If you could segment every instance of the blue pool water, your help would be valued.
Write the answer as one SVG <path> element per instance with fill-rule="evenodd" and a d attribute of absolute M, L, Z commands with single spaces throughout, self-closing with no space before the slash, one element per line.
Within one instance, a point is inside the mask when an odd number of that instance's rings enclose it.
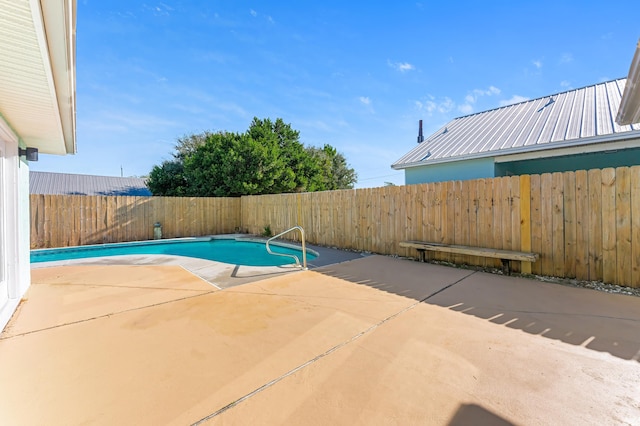
<path fill-rule="evenodd" d="M 95 246 L 74 247 L 54 249 L 31 250 L 31 263 L 109 256 L 145 254 L 160 254 L 185 256 L 217 261 L 231 264 L 251 266 L 277 266 L 295 263 L 294 258 L 272 255 L 267 252 L 263 242 L 247 241 L 241 241 L 233 239 L 213 239 L 202 241 L 203 240 L 172 241 L 114 244 Z M 291 254 L 296 255 L 302 263 L 302 251 L 296 249 L 272 244 L 270 246 L 273 252 Z M 316 254 L 307 249 L 307 261 L 316 258 Z"/>

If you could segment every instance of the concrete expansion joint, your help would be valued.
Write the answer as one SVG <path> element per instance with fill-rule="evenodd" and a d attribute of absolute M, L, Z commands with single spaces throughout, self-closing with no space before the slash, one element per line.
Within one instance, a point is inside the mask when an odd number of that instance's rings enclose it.
<path fill-rule="evenodd" d="M 196 289 L 180 288 L 155 287 L 147 286 L 129 286 L 125 285 L 91 284 L 90 285 L 84 284 L 68 283 L 63 284 L 69 287 L 75 286 L 76 287 L 88 287 L 109 288 L 113 288 L 120 289 L 124 288 L 126 289 L 149 290 L 173 291 L 180 292 L 195 292 L 202 293 L 203 290 Z M 39 285 L 38 283 L 33 285 Z"/>
<path fill-rule="evenodd" d="M 419 304 L 420 303 L 424 302 L 429 299 L 446 290 L 459 283 L 473 275 L 477 273 L 479 271 L 473 271 L 467 275 L 448 285 L 438 290 L 424 298 L 420 300 Z"/>
<path fill-rule="evenodd" d="M 394 319 L 406 312 L 414 308 L 428 299 L 462 281 L 479 271 L 474 271 L 424 298 L 415 302 L 410 305 L 387 317 L 377 323 L 322 353 L 313 358 L 266 383 L 234 401 L 233 401 L 207 416 L 193 423 L 192 426 L 197 426 L 202 424 L 223 413 L 254 396 L 278 383 L 286 378 L 311 365 L 377 329 L 377 328 Z"/>
<path fill-rule="evenodd" d="M 99 319 L 106 318 L 125 313 L 132 312 L 149 308 L 163 305 L 189 299 L 211 294 L 220 291 L 218 290 L 214 290 L 192 295 L 157 303 L 124 310 L 96 316 L 66 323 L 56 325 L 35 330 L 28 331 L 14 335 L 4 336 L 0 336 L 0 341 L 7 340 L 32 334 L 50 330 L 68 326 L 93 321 Z"/>

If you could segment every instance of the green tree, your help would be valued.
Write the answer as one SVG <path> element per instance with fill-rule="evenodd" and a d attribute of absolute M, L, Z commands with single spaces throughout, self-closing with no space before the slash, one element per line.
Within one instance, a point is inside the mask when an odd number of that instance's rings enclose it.
<path fill-rule="evenodd" d="M 176 153 L 174 154 L 174 158 L 183 159 L 192 154 L 197 148 L 205 143 L 208 137 L 215 134 L 209 131 L 204 131 L 203 133 L 197 134 L 188 134 L 178 138 L 175 147 Z"/>
<path fill-rule="evenodd" d="M 355 170 L 349 168 L 344 157 L 328 144 L 324 148 L 306 147 L 299 141 L 299 132 L 293 129 L 280 118 L 276 120 L 254 118 L 246 133 L 206 132 L 184 136 L 178 139 L 173 161 L 166 161 L 160 166 L 154 166 L 148 180 L 148 186 L 154 195 L 213 196 L 235 196 L 351 188 L 356 180 Z"/>
<path fill-rule="evenodd" d="M 321 186 L 323 190 L 352 189 L 357 179 L 357 175 L 354 169 L 349 168 L 345 157 L 330 145 L 327 144 L 321 149 L 314 147 L 308 147 L 307 151 L 310 156 L 314 158 L 320 170 L 319 175 L 314 176 L 319 180 L 316 185 Z"/>
<path fill-rule="evenodd" d="M 279 183 L 284 172 L 284 160 L 278 156 L 279 152 L 272 136 L 258 140 L 251 138 L 248 134 L 226 133 L 218 133 L 209 136 L 204 144 L 200 146 L 184 160 L 184 174 L 188 185 L 187 194 L 193 196 L 234 196 L 272 193 L 279 192 Z"/>
<path fill-rule="evenodd" d="M 154 195 L 173 196 L 185 196 L 187 184 L 184 175 L 184 169 L 181 161 L 175 159 L 170 161 L 165 161 L 159 166 L 154 166 L 146 181 L 147 186 Z"/>

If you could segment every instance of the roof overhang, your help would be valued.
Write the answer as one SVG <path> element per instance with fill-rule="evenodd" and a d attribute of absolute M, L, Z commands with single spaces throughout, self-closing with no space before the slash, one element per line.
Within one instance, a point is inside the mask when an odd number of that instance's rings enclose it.
<path fill-rule="evenodd" d="M 640 122 L 640 40 L 636 47 L 635 53 L 631 63 L 624 92 L 621 101 L 618 113 L 616 118 L 616 122 L 621 125 L 635 124 Z"/>
<path fill-rule="evenodd" d="M 430 165 L 456 162 L 484 158 L 494 158 L 495 162 L 521 161 L 530 159 L 604 151 L 640 147 L 640 130 L 597 137 L 576 139 L 575 141 L 542 144 L 534 146 L 526 146 L 496 151 L 488 151 L 467 155 L 437 159 L 399 165 L 392 165 L 392 169 L 399 170 L 416 167 L 430 166 Z"/>
<path fill-rule="evenodd" d="M 626 139 L 593 143 L 588 145 L 584 145 L 540 151 L 536 151 L 520 154 L 514 154 L 495 157 L 494 162 L 499 163 L 522 161 L 537 159 L 584 154 L 593 153 L 609 153 L 627 149 L 640 148 L 640 132 L 635 139 Z"/>
<path fill-rule="evenodd" d="M 0 96 L 0 115 L 27 146 L 37 148 L 43 154 L 72 154 L 76 152 L 76 93 L 75 68 L 76 14 L 76 0 L 0 0 Z"/>

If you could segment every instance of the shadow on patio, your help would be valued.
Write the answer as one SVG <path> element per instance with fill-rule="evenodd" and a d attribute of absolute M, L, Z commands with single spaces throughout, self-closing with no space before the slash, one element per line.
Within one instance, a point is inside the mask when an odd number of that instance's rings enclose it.
<path fill-rule="evenodd" d="M 317 269 L 322 273 L 421 301 L 478 317 L 511 328 L 599 351 L 606 352 L 623 359 L 640 361 L 640 297 L 614 294 L 515 277 L 505 276 L 381 256 L 374 256 L 357 263 L 345 263 Z"/>

